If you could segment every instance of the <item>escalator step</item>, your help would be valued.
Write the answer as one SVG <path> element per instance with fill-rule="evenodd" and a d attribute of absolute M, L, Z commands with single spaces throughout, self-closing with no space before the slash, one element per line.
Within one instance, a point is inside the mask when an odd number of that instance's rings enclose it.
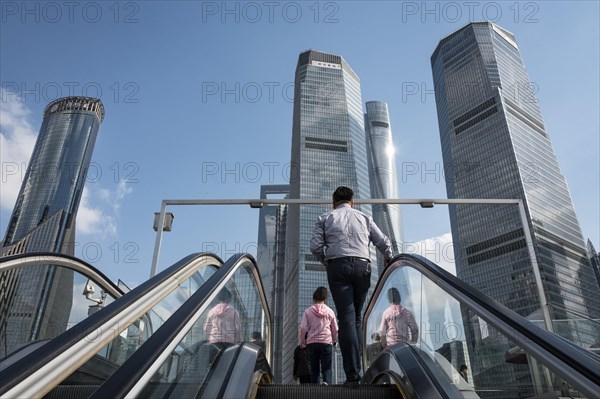
<path fill-rule="evenodd" d="M 100 385 L 96 384 L 97 385 L 60 385 L 56 387 L 45 396 L 44 395 L 44 399 L 74 399 L 87 398 L 92 395 L 93 392 L 97 390 Z"/>
<path fill-rule="evenodd" d="M 322 398 L 341 399 L 358 399 L 362 398 L 377 399 L 393 399 L 402 397 L 400 393 L 396 387 L 392 385 L 361 385 L 357 387 L 348 387 L 341 385 L 328 385 L 330 386 L 311 384 L 292 384 L 288 385 L 260 385 L 255 399 L 269 399 L 274 398 L 297 399 L 303 399 L 307 398 L 314 399 Z"/>

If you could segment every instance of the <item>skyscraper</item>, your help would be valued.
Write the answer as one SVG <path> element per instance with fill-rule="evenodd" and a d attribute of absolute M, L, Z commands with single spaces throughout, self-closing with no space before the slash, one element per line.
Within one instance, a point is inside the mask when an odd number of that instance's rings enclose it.
<path fill-rule="evenodd" d="M 580 228 L 565 179 L 560 170 L 514 36 L 509 32 L 491 22 L 471 23 L 441 40 L 431 58 L 440 134 L 448 198 L 516 198 L 524 201 L 544 289 L 555 331 L 560 334 L 583 345 L 589 345 L 598 332 L 593 324 L 576 332 L 568 320 L 593 318 L 600 308 L 598 290 L 586 253 Z M 457 276 L 525 317 L 534 320 L 541 319 L 540 305 L 517 206 L 450 206 L 450 218 L 455 249 Z M 490 378 L 501 378 L 509 385 L 527 379 L 527 371 L 505 364 L 503 353 L 495 353 L 497 359 L 488 358 L 485 373 Z M 484 365 L 475 363 L 472 369 L 475 385 L 485 386 Z"/>
<path fill-rule="evenodd" d="M 366 145 L 359 78 L 342 57 L 313 50 L 309 50 L 300 54 L 295 75 L 295 90 L 293 120 L 290 190 L 290 198 L 317 198 L 330 199 L 335 188 L 342 185 L 350 187 L 354 190 L 356 198 L 370 198 Z M 328 206 L 301 205 L 288 207 L 286 242 L 286 267 L 284 312 L 283 361 L 282 366 L 284 382 L 289 381 L 292 375 L 293 360 L 292 356 L 298 341 L 298 325 L 304 309 L 311 305 L 313 291 L 319 286 L 327 286 L 326 268 L 310 253 L 309 242 L 318 216 L 332 207 Z M 371 214 L 370 206 L 362 206 L 361 211 Z M 376 281 L 378 273 L 373 269 L 372 281 Z M 327 304 L 334 308 L 330 297 Z"/>
<path fill-rule="evenodd" d="M 285 293 L 284 288 L 285 266 L 285 242 L 287 205 L 265 205 L 259 211 L 259 227 L 257 247 L 257 262 L 268 301 L 273 324 L 272 328 L 273 332 L 272 347 L 273 361 L 270 366 L 276 382 L 281 382 L 282 339 L 283 333 L 283 304 Z M 260 199 L 267 199 L 269 195 L 289 195 L 289 185 L 262 185 Z"/>
<path fill-rule="evenodd" d="M 73 255 L 75 228 L 75 221 L 99 127 L 104 117 L 104 107 L 99 99 L 83 97 L 70 97 L 55 100 L 45 108 L 43 122 L 4 238 L 2 255 L 31 252 L 57 252 Z M 71 271 L 50 267 L 0 274 L 0 284 L 2 293 L 0 315 L 0 337 L 2 352 L 6 353 L 20 343 L 38 339 L 43 339 L 66 329 L 71 308 L 73 276 Z"/>
<path fill-rule="evenodd" d="M 372 198 L 381 199 L 399 199 L 398 178 L 396 165 L 395 152 L 387 103 L 377 101 L 366 102 L 365 125 L 370 184 Z M 402 253 L 403 233 L 401 209 L 399 205 L 382 205 L 376 204 L 372 206 L 373 218 L 384 234 L 390 238 L 394 254 Z M 377 256 L 380 274 L 384 269 L 383 258 L 378 251 Z"/>

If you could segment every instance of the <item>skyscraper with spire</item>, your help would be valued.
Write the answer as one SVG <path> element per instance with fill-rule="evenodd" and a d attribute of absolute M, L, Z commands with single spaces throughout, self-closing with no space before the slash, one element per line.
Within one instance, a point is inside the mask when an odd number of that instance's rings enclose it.
<path fill-rule="evenodd" d="M 99 127 L 104 117 L 104 106 L 99 99 L 84 97 L 68 97 L 55 100 L 45 108 L 44 117 L 22 185 L 3 240 L 2 255 L 8 255 L 31 252 L 54 252 L 73 255 L 75 242 L 75 222 Z M 21 343 L 33 340 L 45 339 L 66 329 L 71 308 L 73 292 L 73 272 L 65 269 L 48 266 L 47 267 L 0 273 L 0 355 L 8 353 Z"/>
<path fill-rule="evenodd" d="M 371 194 L 371 198 L 378 199 L 400 199 L 395 153 L 388 107 L 385 102 L 377 101 L 366 102 L 365 125 Z M 378 227 L 390 238 L 394 255 L 402 252 L 403 244 L 403 229 L 400 205 L 388 204 L 382 205 L 376 204 L 372 206 L 373 218 Z M 379 272 L 384 270 L 383 258 L 378 251 L 377 256 Z"/>
<path fill-rule="evenodd" d="M 514 35 L 501 27 L 487 22 L 471 23 L 441 40 L 432 55 L 431 61 L 448 198 L 496 198 L 521 199 L 524 204 L 542 279 L 544 293 L 555 332 L 586 347 L 598 337 L 597 324 L 590 321 L 599 310 L 599 289 L 587 256 L 581 231 L 565 178 L 561 172 Z M 457 276 L 523 316 L 536 321 L 542 319 L 542 311 L 517 206 L 450 206 L 450 217 L 455 251 Z M 485 357 L 487 361 L 471 364 L 475 386 L 484 389 L 488 381 L 502 379 L 508 388 L 518 386 L 525 387 L 530 376 L 527 367 L 505 363 L 502 340 L 498 337 L 496 350 Z M 477 340 L 467 338 L 470 353 Z M 573 328 L 575 319 L 588 321 Z M 485 340 L 496 339 L 490 333 Z"/>

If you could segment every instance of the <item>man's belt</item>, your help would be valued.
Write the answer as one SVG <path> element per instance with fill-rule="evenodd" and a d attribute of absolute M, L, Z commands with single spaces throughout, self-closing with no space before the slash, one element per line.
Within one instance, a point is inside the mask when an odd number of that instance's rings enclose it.
<path fill-rule="evenodd" d="M 362 257 L 348 256 L 343 256 L 345 257 L 340 257 L 329 259 L 327 261 L 328 264 L 335 261 L 345 260 L 346 261 L 350 261 L 352 262 L 357 260 L 369 262 L 370 264 L 370 259 Z"/>

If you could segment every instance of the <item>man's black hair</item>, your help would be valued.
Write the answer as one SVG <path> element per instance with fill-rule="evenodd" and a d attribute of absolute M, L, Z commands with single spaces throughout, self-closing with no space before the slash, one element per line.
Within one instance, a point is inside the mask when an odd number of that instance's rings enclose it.
<path fill-rule="evenodd" d="M 319 302 L 325 301 L 327 297 L 328 293 L 327 289 L 326 288 L 321 286 L 316 289 L 313 294 L 313 300 Z"/>
<path fill-rule="evenodd" d="M 397 288 L 393 287 L 388 290 L 388 299 L 390 303 L 396 304 L 400 304 L 401 300 L 401 297 L 399 292 Z"/>
<path fill-rule="evenodd" d="M 344 186 L 339 186 L 334 192 L 332 196 L 334 202 L 348 202 L 352 201 L 354 195 L 353 190 L 349 188 Z"/>

